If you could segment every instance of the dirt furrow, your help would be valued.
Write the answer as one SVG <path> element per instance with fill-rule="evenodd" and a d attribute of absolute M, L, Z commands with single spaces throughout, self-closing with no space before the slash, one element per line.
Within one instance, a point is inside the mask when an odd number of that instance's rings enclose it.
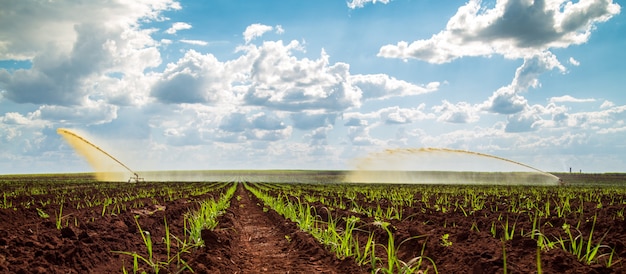
<path fill-rule="evenodd" d="M 339 260 L 331 253 L 326 250 L 309 235 L 299 230 L 295 224 L 285 219 L 272 210 L 264 210 L 263 205 L 260 201 L 240 185 L 231 203 L 231 207 L 225 215 L 221 217 L 219 227 L 213 231 L 204 231 L 203 235 L 206 245 L 204 252 L 196 252 L 193 264 L 196 273 L 365 273 L 368 272 L 357 266 L 351 259 Z"/>

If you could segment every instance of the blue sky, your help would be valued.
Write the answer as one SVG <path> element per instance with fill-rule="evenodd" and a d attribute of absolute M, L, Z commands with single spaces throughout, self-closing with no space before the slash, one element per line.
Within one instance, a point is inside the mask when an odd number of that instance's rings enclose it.
<path fill-rule="evenodd" d="M 626 83 L 626 20 L 620 3 L 607 0 L 533 0 L 461 1 L 405 0 L 303 1 L 89 1 L 78 4 L 70 1 L 0 1 L 0 141 L 0 173 L 24 173 L 88 171 L 92 169 L 55 133 L 59 127 L 76 130 L 136 170 L 207 169 L 351 169 L 355 159 L 388 149 L 435 147 L 466 150 L 507 158 L 548 171 L 580 170 L 591 172 L 626 171 L 626 98 L 624 94 Z"/>

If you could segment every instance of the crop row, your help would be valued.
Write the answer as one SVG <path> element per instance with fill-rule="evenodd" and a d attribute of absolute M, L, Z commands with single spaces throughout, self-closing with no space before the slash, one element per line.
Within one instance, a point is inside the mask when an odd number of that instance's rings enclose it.
<path fill-rule="evenodd" d="M 610 269 L 625 252 L 622 243 L 607 234 L 623 232 L 624 210 L 626 203 L 626 190 L 616 187 L 603 188 L 567 187 L 563 188 L 545 187 L 482 186 L 364 185 L 329 184 L 320 185 L 288 184 L 266 184 L 249 185 L 248 189 L 273 209 L 299 224 L 302 229 L 309 232 L 341 257 L 353 257 L 360 264 L 369 264 L 374 271 L 392 272 L 399 271 L 409 273 L 414 271 L 431 269 L 436 271 L 436 263 L 442 259 L 430 256 L 453 244 L 453 239 L 463 239 L 467 233 L 487 234 L 501 243 L 502 268 L 506 273 L 506 259 L 507 247 L 511 248 L 520 241 L 530 240 L 537 249 L 534 263 L 537 271 L 541 272 L 541 255 L 552 249 L 559 248 L 572 255 L 579 261 L 587 265 L 601 265 Z M 439 227 L 440 235 L 402 231 L 394 228 L 418 227 L 422 225 Z M 418 252 L 403 252 L 401 246 L 411 241 L 422 243 Z M 413 254 L 399 259 L 398 253 Z M 598 218 L 605 221 L 597 223 Z"/>
<path fill-rule="evenodd" d="M 230 205 L 230 201 L 237 187 L 236 183 L 230 185 L 220 196 L 213 199 L 207 199 L 200 201 L 197 209 L 188 211 L 184 216 L 183 224 L 184 226 L 182 238 L 171 233 L 166 219 L 163 220 L 165 233 L 160 242 L 153 242 L 151 234 L 147 231 L 142 229 L 138 221 L 136 221 L 137 228 L 145 247 L 145 252 L 129 251 L 113 251 L 117 253 L 130 256 L 132 259 L 132 267 L 131 269 L 133 273 L 143 273 L 148 269 L 155 273 L 159 273 L 162 269 L 169 273 L 174 272 L 178 273 L 187 270 L 193 272 L 193 268 L 183 259 L 185 255 L 194 252 L 205 245 L 201 236 L 203 230 L 211 230 L 215 228 L 217 224 L 217 219 Z M 166 256 L 158 257 L 154 255 L 155 245 L 165 245 Z M 122 269 L 122 273 L 129 273 L 124 265 Z M 134 217 L 139 219 L 139 214 Z"/>

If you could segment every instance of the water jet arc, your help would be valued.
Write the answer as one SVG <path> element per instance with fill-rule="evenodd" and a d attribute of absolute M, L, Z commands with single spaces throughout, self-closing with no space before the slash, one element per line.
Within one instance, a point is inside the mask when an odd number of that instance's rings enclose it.
<path fill-rule="evenodd" d="M 350 172 L 344 181 L 349 182 L 378 183 L 439 184 L 523 184 L 556 185 L 562 182 L 558 177 L 531 166 L 508 159 L 492 155 L 476 152 L 444 148 L 409 148 L 389 149 L 376 153 L 370 153 L 367 157 L 354 160 L 356 169 Z"/>
<path fill-rule="evenodd" d="M 133 181 L 136 182 L 144 181 L 144 179 L 139 177 L 139 175 L 123 163 L 102 149 L 84 138 L 73 132 L 67 129 L 62 128 L 58 128 L 56 133 L 66 138 L 70 137 L 74 138 L 90 146 L 111 159 L 123 167 L 132 174 L 135 176 L 129 179 L 129 182 Z"/>
<path fill-rule="evenodd" d="M 519 162 L 504 158 L 492 155 L 476 152 L 464 150 L 459 150 L 443 148 L 423 148 L 420 150 L 440 151 L 445 152 L 449 152 L 464 153 L 473 155 L 486 157 L 493 158 L 499 160 L 522 166 L 529 169 L 536 171 L 543 174 L 551 176 L 558 179 L 558 177 L 554 175 L 541 170 L 536 168 Z"/>

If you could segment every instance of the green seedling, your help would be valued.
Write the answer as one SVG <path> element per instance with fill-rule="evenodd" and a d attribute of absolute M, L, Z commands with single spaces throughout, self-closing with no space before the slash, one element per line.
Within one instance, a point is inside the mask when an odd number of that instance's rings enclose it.
<path fill-rule="evenodd" d="M 39 216 L 39 217 L 44 218 L 49 218 L 49 214 L 48 214 L 41 209 L 40 208 L 36 208 L 37 212 Z"/>

